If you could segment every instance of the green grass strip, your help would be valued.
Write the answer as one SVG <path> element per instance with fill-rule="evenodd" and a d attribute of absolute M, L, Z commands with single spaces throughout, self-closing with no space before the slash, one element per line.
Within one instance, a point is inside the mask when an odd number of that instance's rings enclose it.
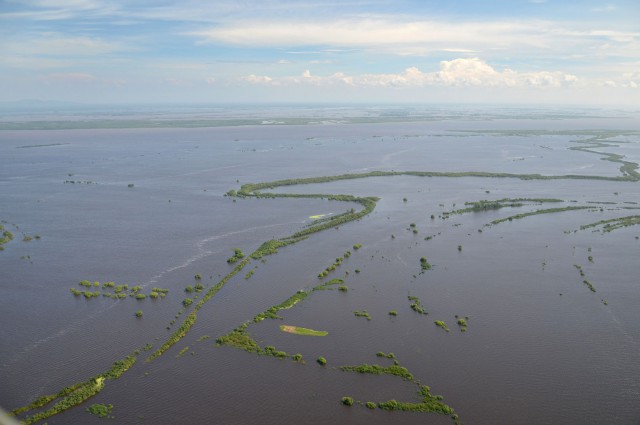
<path fill-rule="evenodd" d="M 363 374 L 384 375 L 386 374 L 401 377 L 401 378 L 412 382 L 414 378 L 407 368 L 395 364 L 385 367 L 375 364 L 371 365 L 367 364 L 361 364 L 363 365 L 347 366 L 341 366 L 339 369 L 343 371 L 350 372 L 354 372 Z"/>
<path fill-rule="evenodd" d="M 485 225 L 486 226 L 494 225 L 508 221 L 525 218 L 531 216 L 543 214 L 548 214 L 569 211 L 588 209 L 593 209 L 593 206 L 568 206 L 570 207 L 544 209 L 538 210 L 531 212 L 518 214 L 504 218 L 491 221 L 489 224 Z"/>
<path fill-rule="evenodd" d="M 42 396 L 26 406 L 15 409 L 10 413 L 14 416 L 43 407 L 54 401 L 59 399 L 60 400 L 48 409 L 25 417 L 21 422 L 27 425 L 37 422 L 63 412 L 80 404 L 97 394 L 104 388 L 105 383 L 109 380 L 118 378 L 135 364 L 137 360 L 136 355 L 137 351 L 133 354 L 129 355 L 122 359 L 115 362 L 109 370 L 105 372 L 92 377 L 87 380 L 65 388 L 55 394 L 51 395 Z"/>
<path fill-rule="evenodd" d="M 622 228 L 636 225 L 640 224 L 640 215 L 635 215 L 633 216 L 629 216 L 610 219 L 605 220 L 601 220 L 590 224 L 580 226 L 580 230 L 584 230 L 590 228 L 601 226 L 603 226 L 602 230 L 605 232 L 610 232 Z"/>

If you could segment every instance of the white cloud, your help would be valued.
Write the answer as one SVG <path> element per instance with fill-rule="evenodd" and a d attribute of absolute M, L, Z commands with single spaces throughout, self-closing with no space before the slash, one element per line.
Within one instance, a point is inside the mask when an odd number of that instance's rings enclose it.
<path fill-rule="evenodd" d="M 405 16 L 358 16 L 354 17 L 325 21 L 258 21 L 246 20 L 224 22 L 212 29 L 187 33 L 198 38 L 201 42 L 243 47 L 260 48 L 276 47 L 290 49 L 288 53 L 305 54 L 315 54 L 328 51 L 325 47 L 337 50 L 352 48 L 389 53 L 404 56 L 425 56 L 440 52 L 473 53 L 487 56 L 491 53 L 511 56 L 526 55 L 528 60 L 541 54 L 568 56 L 578 51 L 592 51 L 604 41 L 611 43 L 612 54 L 623 57 L 640 58 L 640 52 L 635 44 L 640 43 L 640 32 L 608 28 L 603 23 L 571 22 L 559 22 L 531 19 L 480 21 L 430 20 L 410 20 Z M 314 46 L 321 49 L 303 49 Z"/>
<path fill-rule="evenodd" d="M 640 71 L 634 71 L 632 72 L 624 73 L 621 80 L 621 86 L 631 88 L 635 89 L 640 87 Z"/>
<path fill-rule="evenodd" d="M 263 22 L 251 21 L 231 22 L 209 30 L 190 33 L 210 42 L 251 47 L 286 46 L 291 47 L 306 46 L 364 47 L 371 48 L 382 46 L 412 45 L 425 46 L 432 44 L 443 44 L 440 49 L 468 49 L 467 44 L 475 45 L 479 43 L 503 45 L 508 39 L 510 43 L 536 43 L 535 35 L 540 32 L 540 22 L 455 22 L 433 21 L 407 21 L 385 18 L 356 18 L 321 22 L 279 22 L 275 21 Z M 515 35 L 523 36 L 516 40 Z"/>
<path fill-rule="evenodd" d="M 241 79 L 252 84 L 273 85 L 280 85 L 280 83 L 267 76 L 261 76 L 253 75 L 253 74 L 246 77 L 244 77 Z"/>
<path fill-rule="evenodd" d="M 467 49 L 457 48 L 444 48 L 440 51 L 451 53 L 477 53 L 477 51 Z"/>
<path fill-rule="evenodd" d="M 440 70 L 433 72 L 423 72 L 416 67 L 411 67 L 398 74 L 365 74 L 354 76 L 350 76 L 343 73 L 336 73 L 325 77 L 312 75 L 309 70 L 305 70 L 301 76 L 274 78 L 266 76 L 258 77 L 254 75 L 244 78 L 245 81 L 255 84 L 270 85 L 295 85 L 299 84 L 364 86 L 375 87 L 418 87 L 429 86 L 462 87 L 560 87 L 584 84 L 577 76 L 556 71 L 524 72 L 518 72 L 507 68 L 500 72 L 478 58 L 462 58 L 453 60 L 440 62 Z"/>

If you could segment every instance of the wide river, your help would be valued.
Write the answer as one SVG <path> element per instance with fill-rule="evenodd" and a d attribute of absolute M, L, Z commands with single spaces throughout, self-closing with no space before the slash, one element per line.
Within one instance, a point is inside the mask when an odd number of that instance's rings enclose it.
<path fill-rule="evenodd" d="M 9 411 L 108 370 L 118 360 L 150 343 L 135 365 L 84 403 L 38 423 L 91 424 L 105 421 L 85 410 L 94 403 L 112 404 L 116 424 L 208 423 L 213 424 L 451 424 L 451 416 L 430 412 L 388 411 L 363 405 L 388 401 L 420 403 L 417 384 L 426 385 L 467 424 L 640 424 L 640 219 L 640 182 L 611 179 L 622 176 L 618 160 L 640 163 L 640 120 L 632 114 L 573 115 L 527 118 L 523 112 L 475 115 L 398 122 L 338 123 L 333 110 L 330 120 L 309 119 L 313 123 L 238 125 L 198 128 L 0 130 L 0 221 L 14 237 L 0 253 L 0 406 Z M 147 363 L 145 359 L 171 336 L 205 292 L 231 272 L 235 265 L 227 262 L 237 247 L 248 255 L 268 240 L 286 237 L 313 223 L 363 206 L 320 198 L 235 198 L 224 194 L 242 184 L 375 171 L 476 172 L 580 176 L 584 178 L 540 179 L 398 175 L 276 187 L 274 193 L 337 194 L 379 197 L 375 210 L 364 217 L 318 233 L 248 265 L 202 306 L 190 331 L 161 356 Z M 300 291 L 334 278 L 343 279 L 347 290 L 314 291 L 300 303 L 246 329 L 259 345 L 303 355 L 304 363 L 216 345 L 215 340 Z M 392 365 L 394 360 L 375 355 L 390 352 L 414 377 L 413 381 L 387 374 L 363 374 L 340 370 L 340 366 L 369 364 Z M 106 297 L 102 282 L 143 286 L 140 292 L 149 295 L 154 287 L 168 289 L 165 298 Z M 469 207 L 466 202 L 505 200 L 502 208 L 444 214 Z M 281 324 L 327 331 L 328 336 L 316 337 L 281 332 Z M 352 252 L 323 280 L 317 276 L 347 251 Z M 613 219 L 627 227 L 582 226 Z M 98 297 L 74 296 L 70 289 L 102 292 Z M 201 293 L 184 291 L 199 282 L 205 287 Z M 351 408 L 340 403 L 344 395 L 357 401 Z M 412 310 L 416 296 L 427 315 Z M 20 415 L 21 419 L 52 406 L 56 402 Z M 432 269 L 421 271 L 420 257 L 426 257 Z M 100 282 L 100 287 L 83 288 L 81 281 Z M 559 211 L 525 215 L 552 207 Z M 328 361 L 324 367 L 315 362 L 320 355 Z M 466 317 L 466 332 L 456 321 Z M 487 226 L 491 221 L 510 217 L 507 221 Z M 368 311 L 370 320 L 353 312 Z M 450 331 L 434 324 L 444 320 Z M 185 297 L 196 302 L 183 308 Z"/>

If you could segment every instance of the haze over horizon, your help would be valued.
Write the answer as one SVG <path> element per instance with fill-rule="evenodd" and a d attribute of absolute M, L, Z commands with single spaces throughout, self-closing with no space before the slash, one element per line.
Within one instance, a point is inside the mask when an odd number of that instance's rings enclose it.
<path fill-rule="evenodd" d="M 219 1 L 206 5 L 197 1 L 166 1 L 146 2 L 87 0 L 0 0 L 0 102 L 37 99 L 94 103 L 202 102 L 221 103 L 256 102 L 403 102 L 580 104 L 590 106 L 640 104 L 640 4 L 627 0 L 613 2 L 537 0 L 480 4 L 472 1 L 441 2 L 371 0 L 338 2 L 284 1 L 253 2 Z"/>

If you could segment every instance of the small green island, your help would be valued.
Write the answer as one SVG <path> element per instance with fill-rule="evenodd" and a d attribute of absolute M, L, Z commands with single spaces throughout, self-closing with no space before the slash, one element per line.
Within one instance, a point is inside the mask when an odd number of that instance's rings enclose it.
<path fill-rule="evenodd" d="M 329 332 L 325 331 L 321 331 L 300 327 L 288 325 L 281 325 L 279 329 L 285 332 L 299 335 L 314 336 L 327 336 Z"/>

